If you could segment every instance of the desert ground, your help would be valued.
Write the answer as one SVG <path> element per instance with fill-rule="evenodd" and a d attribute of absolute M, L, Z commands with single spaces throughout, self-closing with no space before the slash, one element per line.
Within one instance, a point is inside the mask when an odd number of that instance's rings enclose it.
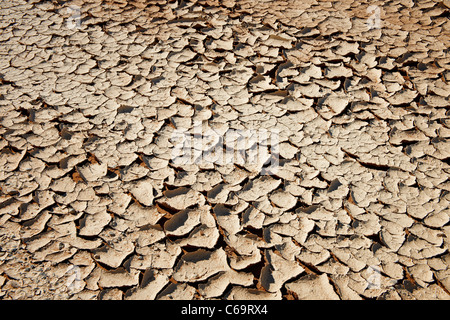
<path fill-rule="evenodd" d="M 68 1 L 13 0 L 0 3 L 0 299 L 168 299 L 187 300 L 220 299 L 353 300 L 370 299 L 450 299 L 450 54 L 450 0 L 333 1 L 203 0 Z"/>

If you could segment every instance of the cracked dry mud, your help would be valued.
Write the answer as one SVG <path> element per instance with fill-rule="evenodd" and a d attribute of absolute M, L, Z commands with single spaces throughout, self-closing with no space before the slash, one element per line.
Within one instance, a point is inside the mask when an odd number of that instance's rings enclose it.
<path fill-rule="evenodd" d="M 14 0 L 0 2 L 0 299 L 450 299 L 450 181 L 450 113 L 449 0 L 327 1 L 200 0 L 196 1 L 110 1 L 90 0 L 70 1 Z M 231 130 L 279 130 L 279 162 L 276 172 L 263 175 L 257 164 L 241 162 L 175 164 L 171 136 L 179 128 L 192 132 L 196 122 L 222 135 Z M 380 27 L 367 27 L 373 13 L 372 4 L 378 7 Z M 218 143 L 212 134 L 209 143 Z"/>

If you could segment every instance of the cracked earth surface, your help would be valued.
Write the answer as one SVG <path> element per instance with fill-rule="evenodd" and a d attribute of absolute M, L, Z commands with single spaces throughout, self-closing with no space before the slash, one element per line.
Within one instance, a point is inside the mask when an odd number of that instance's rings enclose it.
<path fill-rule="evenodd" d="M 0 2 L 0 299 L 448 299 L 450 295 L 449 156 L 450 34 L 449 1 L 356 1 L 209 1 L 65 1 L 14 0 Z M 262 166 L 244 162 L 176 164 L 173 157 L 173 132 L 181 128 L 191 134 L 196 122 L 222 135 L 231 130 L 278 130 L 277 170 L 262 175 Z M 374 6 L 378 6 L 380 27 L 368 28 Z M 79 7 L 80 18 L 73 15 Z"/>

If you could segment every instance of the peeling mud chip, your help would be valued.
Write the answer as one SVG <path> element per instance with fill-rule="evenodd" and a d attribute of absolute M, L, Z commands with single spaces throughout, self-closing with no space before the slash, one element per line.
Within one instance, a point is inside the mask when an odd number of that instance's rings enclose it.
<path fill-rule="evenodd" d="M 126 299 L 196 300 L 215 299 L 259 300 L 302 299 L 332 300 L 389 299 L 450 299 L 450 74 L 448 0 L 395 0 L 374 4 L 369 1 L 256 1 L 252 0 L 196 1 L 65 1 L 13 0 L 0 3 L 0 299 Z"/>

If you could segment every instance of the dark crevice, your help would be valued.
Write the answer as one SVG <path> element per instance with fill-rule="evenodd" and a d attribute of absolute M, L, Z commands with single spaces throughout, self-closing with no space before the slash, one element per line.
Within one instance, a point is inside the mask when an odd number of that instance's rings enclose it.
<path fill-rule="evenodd" d="M 317 268 L 317 267 L 312 264 L 308 263 L 303 261 L 298 258 L 296 258 L 296 261 L 300 264 L 307 274 L 311 274 L 320 275 L 324 273 L 319 270 Z M 300 274 L 298 277 L 299 277 L 305 274 Z"/>
<path fill-rule="evenodd" d="M 352 159 L 359 159 L 359 157 L 357 155 L 350 152 L 341 148 L 341 152 L 342 150 L 345 154 L 347 156 Z"/>
<path fill-rule="evenodd" d="M 399 57 L 395 56 L 394 68 L 388 71 L 389 73 L 398 72 L 407 79 L 408 77 L 408 70 L 418 71 L 425 71 L 430 67 L 434 67 L 432 63 L 422 63 L 415 58 L 415 52 L 407 52 Z M 312 46 L 311 40 L 317 40 L 327 42 L 337 39 L 341 39 L 348 42 L 347 36 L 338 31 L 323 35 L 313 27 L 300 30 L 304 37 L 297 44 L 294 50 L 301 50 L 302 42 Z M 208 30 L 204 27 L 210 23 L 205 20 L 192 18 L 186 19 L 180 18 L 167 22 L 180 29 L 187 29 L 191 28 L 199 32 L 204 32 Z M 278 84 L 279 81 L 286 80 L 279 77 L 280 71 L 291 66 L 285 61 L 286 55 L 290 49 L 287 50 L 280 48 L 280 54 L 277 58 L 283 57 L 284 61 L 276 61 L 274 67 L 265 74 L 271 77 L 273 83 Z M 361 161 L 358 150 L 354 154 L 343 150 L 348 158 L 344 161 L 359 162 L 364 168 L 381 171 L 387 171 L 393 167 L 385 165 L 381 165 L 374 163 Z M 90 27 L 95 26 L 99 27 L 109 35 L 108 28 L 118 26 L 128 27 L 128 22 L 119 23 L 110 20 L 92 23 L 95 18 L 88 13 L 89 19 L 83 19 L 83 23 L 91 24 Z M 156 224 L 163 228 L 165 223 L 170 219 L 171 215 L 178 213 L 180 210 L 175 209 L 155 199 L 155 205 L 159 212 L 167 212 Z M 57 118 L 53 121 L 58 121 L 60 134 L 63 140 L 71 140 L 73 136 L 71 130 L 79 125 Z M 309 205 L 302 201 L 297 196 L 297 202 L 293 210 L 298 213 L 304 213 L 308 214 L 312 213 L 319 208 L 322 204 L 317 204 L 313 201 L 314 205 Z M 240 272 L 251 272 L 255 278 L 255 285 L 258 285 L 258 280 L 261 275 L 261 271 L 266 263 L 264 259 L 239 271 Z M 364 236 L 372 241 L 371 249 L 374 254 L 381 248 L 386 246 L 379 233 Z M 364 51 L 369 49 L 371 45 L 370 40 L 361 45 L 361 54 L 356 54 L 352 52 L 345 55 L 346 58 L 350 58 L 352 62 L 356 61 L 361 62 L 365 55 Z M 413 292 L 418 286 L 412 277 L 407 274 L 406 277 L 397 287 Z M 235 250 L 228 245 L 222 229 L 221 233 L 213 249 L 222 248 L 226 249 L 227 253 L 235 254 Z M 328 184 L 327 192 L 332 192 L 338 188 L 341 184 L 337 179 L 330 181 L 324 178 L 323 174 L 319 172 L 317 179 Z M 263 238 L 263 229 L 257 229 L 248 225 L 237 235 L 242 236 L 248 234 Z M 21 108 L 17 109 L 22 122 L 24 116 L 29 121 L 34 121 L 37 114 L 36 110 L 31 110 Z M 317 65 L 325 70 L 330 63 L 342 63 L 343 59 L 334 57 L 328 58 L 322 54 L 318 60 L 326 61 Z M 352 69 L 355 75 L 362 79 L 357 86 L 361 84 L 363 88 L 367 88 L 372 81 L 350 65 L 344 64 L 345 66 Z M 307 273 L 314 275 L 323 274 L 315 265 L 301 261 L 297 261 L 303 266 Z M 412 146 L 418 142 L 403 140 L 398 144 L 407 155 L 411 155 L 413 151 Z M 341 77 L 330 79 L 340 81 L 340 85 L 336 91 L 342 91 L 346 92 L 350 87 L 349 78 Z M 232 11 L 232 17 L 244 20 L 240 14 L 246 10 L 236 3 L 232 9 L 224 9 L 224 12 Z M 106 179 L 114 179 L 121 176 L 119 175 L 124 166 L 116 168 L 108 168 Z M 30 102 L 36 108 L 59 109 L 56 107 L 48 106 L 41 97 Z M 187 1 L 181 1 L 178 7 L 190 13 L 196 13 L 191 2 Z M 198 63 L 202 63 L 201 58 L 211 61 L 211 59 L 198 54 L 194 58 L 184 64 L 184 66 L 196 65 Z M 45 161 L 51 165 L 56 165 L 63 170 L 68 169 L 68 157 L 58 162 Z M 246 177 L 239 185 L 244 186 L 252 181 L 254 176 L 243 166 L 236 165 L 236 167 L 243 170 L 253 178 Z M 85 139 L 84 146 L 98 143 L 102 137 L 91 135 L 89 138 Z M 437 6 L 446 9 L 437 16 L 431 18 L 435 23 L 437 18 L 449 18 L 449 10 L 444 8 L 442 3 Z M 66 173 L 73 176 L 77 171 L 75 167 L 81 167 L 91 163 L 88 159 L 79 163 Z M 168 240 L 172 242 L 187 238 L 187 234 L 179 236 L 167 235 L 162 241 Z M 187 173 L 180 167 L 178 167 L 171 163 L 169 165 L 175 172 L 175 176 L 182 176 Z M 221 54 L 212 60 L 215 62 L 219 62 L 224 60 L 224 55 L 227 51 L 222 49 L 212 50 Z M 285 94 L 285 90 L 268 90 L 258 93 L 262 95 L 267 94 L 272 94 L 281 95 Z M 37 151 L 46 149 L 36 147 L 34 151 L 28 151 L 24 159 L 27 160 L 33 158 Z M 232 69 L 218 71 L 221 77 L 233 77 Z M 145 33 L 148 29 L 138 26 L 135 30 L 128 33 L 132 36 L 140 33 Z M 172 191 L 179 187 L 164 181 L 164 191 Z M 126 115 L 134 110 L 128 106 L 122 106 L 117 111 Z M 131 87 L 138 84 L 136 82 L 141 81 L 143 77 L 134 75 L 130 84 L 126 87 Z M 403 112 L 412 112 L 411 103 L 398 105 L 391 109 L 404 108 L 409 110 Z M 413 101 L 420 106 L 425 105 L 424 97 L 419 94 Z M 73 222 L 78 230 L 83 224 L 86 214 Z M 192 252 L 201 248 L 187 245 L 182 247 L 183 252 Z M 7 85 L 16 86 L 14 82 L 5 80 L 0 73 L 0 85 Z M 123 57 L 120 61 L 117 67 L 121 68 L 127 66 L 129 62 L 128 58 Z M 77 235 L 79 238 L 92 241 L 98 239 L 98 235 L 88 236 Z M 32 225 L 37 217 L 19 222 L 24 226 Z M 0 210 L 11 204 L 16 200 L 10 199 L 5 201 L 0 204 Z M 311 233 L 317 238 L 321 231 L 316 223 Z M 196 51 L 197 40 L 195 38 L 186 48 Z M 124 259 L 123 266 L 129 268 L 130 258 L 134 253 L 133 252 Z M 117 288 L 126 294 L 131 290 L 132 286 L 123 286 Z M 144 158 L 139 157 L 134 163 L 140 165 L 148 165 Z M 116 270 L 98 261 L 97 266 L 106 270 Z M 343 115 L 351 115 L 351 104 L 350 103 L 342 113 Z M 294 295 L 283 286 L 281 292 L 283 296 Z M 259 31 L 264 32 L 268 30 L 272 31 L 275 28 L 267 24 Z M 146 282 L 144 272 L 139 272 L 139 283 Z M 18 219 L 26 210 L 28 204 L 21 207 L 21 213 L 18 217 L 14 216 L 11 220 Z M 164 119 L 164 125 L 174 127 L 174 123 L 169 119 Z M 442 199 L 449 194 L 447 190 L 441 190 L 439 198 Z M 418 238 L 412 234 L 408 234 L 406 241 L 414 241 Z M 357 228 L 359 223 L 363 223 L 352 218 L 351 226 Z M 209 279 L 192 284 L 196 289 L 200 285 L 208 282 Z M 376 91 L 371 89 L 370 93 L 372 98 L 378 95 L 383 96 L 381 92 L 377 93 Z M 319 98 L 314 98 L 314 107 L 317 107 L 323 100 Z M 334 283 L 332 279 L 329 279 L 336 293 L 339 294 L 338 286 Z M 379 63 L 387 63 L 388 57 L 378 57 Z M 435 277 L 435 281 L 439 285 L 450 295 L 449 291 Z M 443 253 L 432 257 L 434 258 L 442 258 L 448 254 L 448 250 Z M 450 157 L 440 160 L 444 164 L 450 165 Z M 185 104 L 192 104 L 182 99 L 177 99 L 176 103 Z M 14 130 L 7 130 L 3 133 L 7 136 L 13 135 Z M 355 203 L 353 194 L 351 191 L 348 196 L 351 202 Z M 160 292 L 164 291 L 173 283 L 173 278 Z M 63 192 L 54 192 L 54 194 L 64 197 L 68 195 Z M 151 21 L 156 22 L 165 21 L 165 18 L 155 18 Z M 291 282 L 304 276 L 303 273 L 288 281 Z M 299 36 L 294 32 L 288 29 L 287 33 L 295 36 Z M 155 37 L 153 44 L 155 45 L 162 41 Z M 409 187 L 417 188 L 421 188 L 417 182 Z M 442 231 L 442 228 L 425 226 L 428 228 Z M 424 219 L 417 219 L 413 218 L 416 223 L 422 223 Z M 107 291 L 103 290 L 98 297 L 102 298 Z M 445 78 L 445 72 L 435 76 Z M 37 239 L 38 235 L 25 240 L 25 241 Z M 184 22 L 194 23 L 191 26 L 183 25 Z M 243 21 L 242 26 L 246 28 L 249 24 Z M 46 209 L 48 210 L 61 204 L 55 204 Z M 201 191 L 200 193 L 207 197 L 207 191 Z M 319 236 L 328 241 L 330 237 L 326 236 Z M 232 288 L 231 284 L 225 290 L 226 293 Z M 92 118 L 96 115 L 83 115 L 88 118 Z M 440 143 L 436 138 L 431 141 L 433 143 Z M 314 193 L 315 197 L 321 195 L 326 193 Z M 235 34 L 235 46 L 239 39 Z M 208 37 L 205 42 L 212 41 L 212 37 Z M 18 149 L 10 148 L 15 152 L 21 152 Z M 425 9 L 424 12 L 436 9 L 434 8 Z M 272 63 L 275 59 L 270 58 L 268 63 Z M 411 83 L 406 80 L 405 88 Z M 267 168 L 270 162 L 267 162 L 263 168 Z M 360 295 L 362 298 L 370 300 L 370 298 Z M 255 73 L 257 67 L 251 66 Z M 289 25 L 276 21 L 283 26 Z M 65 1 L 57 1 L 61 4 L 65 4 Z M 4 95 L 0 95 L 0 99 L 4 99 Z M 282 178 L 273 174 L 274 178 Z M 313 188 L 305 188 L 308 190 L 316 190 Z M 435 66 L 441 67 L 436 61 Z M 24 135 L 22 138 L 26 138 L 31 136 Z M 171 36 L 170 41 L 176 41 Z M 448 48 L 443 52 L 448 54 Z M 289 91 L 296 86 L 290 86 Z M 154 135 L 158 138 L 158 131 Z M 405 42 L 410 41 L 409 36 Z M 415 114 L 421 114 L 418 110 Z M 141 180 L 137 179 L 132 181 L 134 182 Z M 449 226 L 449 222 L 443 226 Z M 180 262 L 180 256 L 176 259 Z M 443 118 L 438 121 L 445 121 Z M 136 202 L 131 201 L 130 205 Z M 368 111 L 372 112 L 368 106 Z M 130 8 L 130 5 L 124 8 Z M 67 44 L 65 48 L 70 47 Z M 95 85 L 94 82 L 89 85 Z M 93 249 L 94 252 L 99 249 Z M 160 78 L 152 80 L 156 81 Z M 275 154 L 272 156 L 280 156 Z M 333 254 L 333 258 L 337 259 Z M 18 192 L 13 194 L 18 195 Z"/>
<path fill-rule="evenodd" d="M 173 280 L 172 281 L 168 281 L 159 291 L 157 294 L 155 299 L 157 300 L 160 299 L 163 293 L 166 294 L 168 294 L 169 293 L 164 291 L 169 290 L 167 289 L 175 283 L 176 282 L 172 282 Z M 141 282 L 142 281 L 138 282 L 141 283 Z"/>
<path fill-rule="evenodd" d="M 418 285 L 414 282 L 408 279 L 406 279 L 401 282 L 401 283 L 394 286 L 397 290 L 406 290 L 411 293 L 418 288 Z"/>

